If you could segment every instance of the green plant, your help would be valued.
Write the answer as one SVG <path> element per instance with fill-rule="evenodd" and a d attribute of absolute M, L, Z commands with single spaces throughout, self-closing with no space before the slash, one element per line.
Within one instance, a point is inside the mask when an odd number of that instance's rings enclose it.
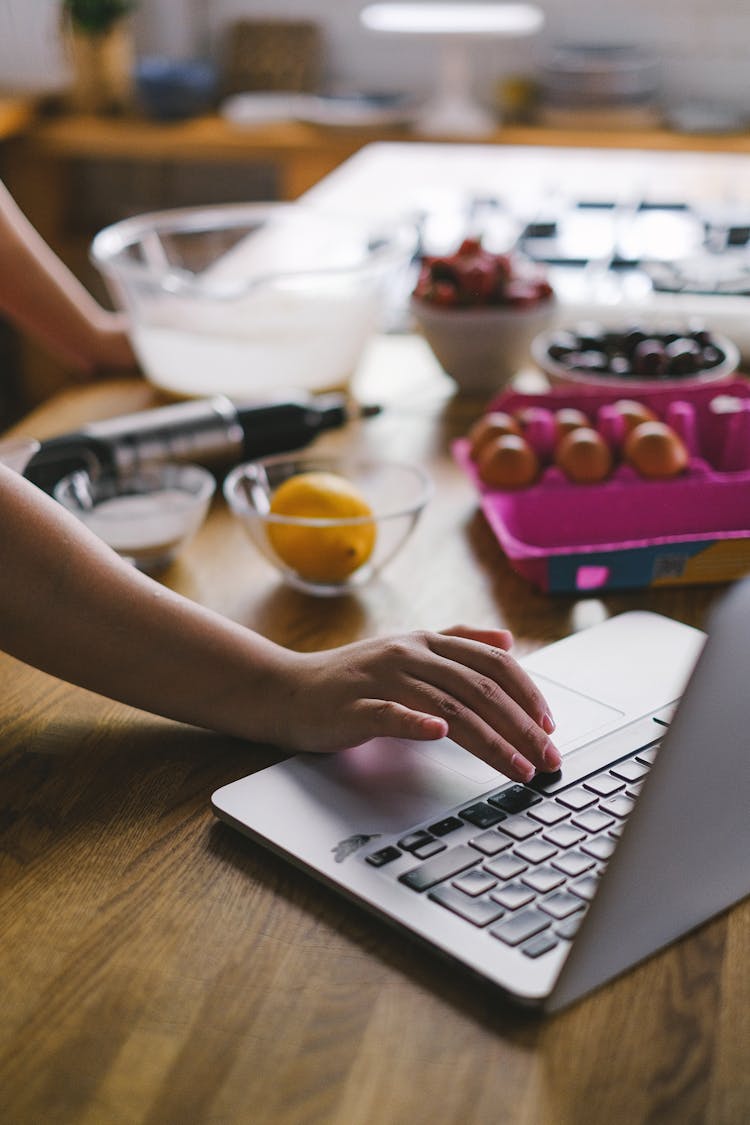
<path fill-rule="evenodd" d="M 91 34 L 97 34 L 106 32 L 119 20 L 129 13 L 136 5 L 136 0 L 63 0 L 63 11 L 75 29 Z"/>

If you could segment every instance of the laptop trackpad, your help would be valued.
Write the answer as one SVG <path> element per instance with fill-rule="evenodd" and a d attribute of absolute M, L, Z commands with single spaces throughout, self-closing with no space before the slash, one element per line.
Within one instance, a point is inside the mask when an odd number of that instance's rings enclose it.
<path fill-rule="evenodd" d="M 624 717 L 623 712 L 561 685 L 543 676 L 534 675 L 534 680 L 546 698 L 558 728 L 552 737 L 555 744 L 563 755 L 570 752 L 594 737 L 620 726 Z M 443 739 L 436 742 L 411 744 L 412 748 L 430 759 L 476 782 L 493 784 L 496 779 L 506 780 L 504 776 L 448 739 Z"/>

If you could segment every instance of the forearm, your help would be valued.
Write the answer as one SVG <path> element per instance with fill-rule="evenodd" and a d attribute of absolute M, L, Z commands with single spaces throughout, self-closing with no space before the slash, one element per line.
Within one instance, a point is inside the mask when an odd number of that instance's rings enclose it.
<path fill-rule="evenodd" d="M 379 736 L 427 740 L 449 735 L 471 752 L 519 781 L 528 781 L 536 769 L 558 770 L 561 758 L 548 736 L 555 727 L 541 692 L 508 653 L 512 639 L 506 631 L 455 627 L 441 633 L 419 632 L 393 638 L 367 640 L 319 653 L 295 654 L 160 586 L 123 562 L 64 509 L 20 477 L 0 465 L 0 647 L 24 661 L 78 685 L 166 717 L 295 750 L 330 751 L 356 745 Z"/>
<path fill-rule="evenodd" d="M 20 659 L 65 680 L 129 704 L 174 719 L 256 740 L 275 740 L 278 700 L 296 655 L 149 580 L 120 559 L 57 504 L 17 476 L 0 468 L 0 647 Z"/>
<path fill-rule="evenodd" d="M 0 309 L 20 327 L 51 347 L 64 360 L 87 373 L 108 362 L 114 367 L 133 365 L 135 361 L 120 317 L 104 309 L 50 248 L 25 217 L 5 188 L 0 183 Z"/>

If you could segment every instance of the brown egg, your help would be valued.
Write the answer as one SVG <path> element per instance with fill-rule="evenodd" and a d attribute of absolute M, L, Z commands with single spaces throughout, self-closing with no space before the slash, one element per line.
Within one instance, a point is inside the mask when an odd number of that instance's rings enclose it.
<path fill-rule="evenodd" d="M 554 416 L 552 411 L 547 408 L 533 405 L 527 405 L 514 412 L 514 416 L 520 425 L 523 432 L 535 425 L 547 423 L 552 420 Z"/>
<path fill-rule="evenodd" d="M 612 404 L 613 408 L 624 418 L 626 435 L 632 431 L 635 427 L 643 422 L 657 420 L 657 416 L 653 410 L 645 404 L 636 400 L 624 399 L 619 399 Z"/>
<path fill-rule="evenodd" d="M 557 447 L 555 457 L 557 465 L 570 480 L 581 484 L 601 482 L 611 473 L 613 462 L 612 454 L 608 445 L 597 431 L 590 427 L 580 427 L 570 432 L 562 438 Z"/>
<path fill-rule="evenodd" d="M 521 434 L 521 427 L 518 421 L 508 413 L 500 411 L 494 411 L 486 414 L 478 419 L 470 429 L 468 435 L 470 454 L 473 460 L 478 460 L 481 450 L 486 443 L 491 440 L 509 433 L 519 435 Z"/>
<path fill-rule="evenodd" d="M 589 427 L 591 424 L 589 417 L 582 411 L 573 407 L 559 408 L 555 413 L 554 418 L 558 438 L 562 438 L 566 434 L 577 428 L 585 427 Z"/>
<path fill-rule="evenodd" d="M 646 421 L 635 427 L 629 435 L 625 443 L 624 450 L 624 457 L 640 475 L 649 478 L 668 478 L 678 475 L 687 468 L 689 461 L 689 453 L 683 441 L 673 429 L 659 421 Z"/>
<path fill-rule="evenodd" d="M 482 449 L 478 464 L 478 472 L 481 480 L 490 487 L 504 489 L 514 489 L 526 487 L 533 483 L 539 474 L 540 466 L 539 460 L 534 450 L 524 438 L 516 434 L 505 434 L 491 440 Z"/>

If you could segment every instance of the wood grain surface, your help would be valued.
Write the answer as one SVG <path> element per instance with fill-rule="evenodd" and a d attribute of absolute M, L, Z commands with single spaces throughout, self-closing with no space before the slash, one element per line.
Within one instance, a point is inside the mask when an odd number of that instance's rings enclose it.
<path fill-rule="evenodd" d="M 279 759 L 278 752 L 163 721 L 75 689 L 0 655 L 0 989 L 0 1120 L 11 1125 L 198 1125 L 422 1125 L 560 1125 L 642 1123 L 737 1125 L 750 1120 L 750 905 L 745 903 L 553 1020 L 531 1017 L 212 818 L 209 802 L 212 789 Z M 355 597 L 319 601 L 284 588 L 217 500 L 208 523 L 162 581 L 297 650 L 308 650 L 382 632 L 465 622 L 509 625 L 522 653 L 621 611 L 646 607 L 700 626 L 721 587 L 632 592 L 585 598 L 543 596 L 511 571 L 479 513 L 470 486 L 450 460 L 449 443 L 478 415 L 482 403 L 453 397 L 451 386 L 413 341 L 380 341 L 354 389 L 387 405 L 381 416 L 320 438 L 315 451 L 356 449 L 423 461 L 433 475 L 437 492 L 410 542 L 382 578 Z M 142 408 L 158 401 L 146 383 L 119 381 L 66 391 L 28 417 L 15 431 L 45 438 L 96 418 Z"/>

